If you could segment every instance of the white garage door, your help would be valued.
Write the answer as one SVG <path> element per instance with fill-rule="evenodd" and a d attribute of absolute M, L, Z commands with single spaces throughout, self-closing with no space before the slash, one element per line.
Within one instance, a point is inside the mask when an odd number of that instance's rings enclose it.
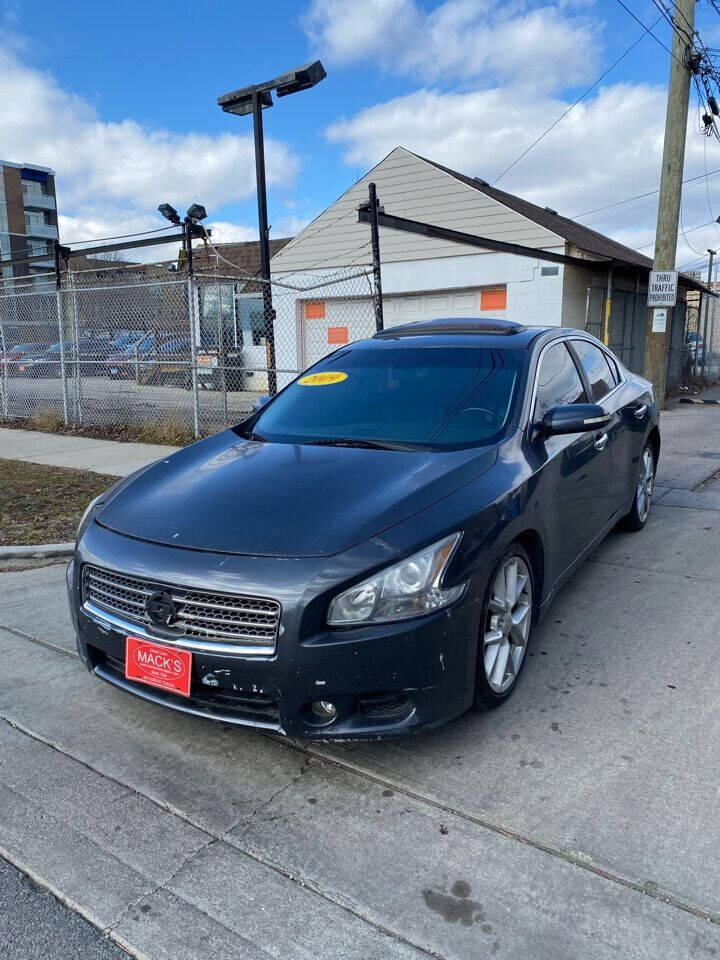
<path fill-rule="evenodd" d="M 343 344 L 372 336 L 375 331 L 374 311 L 369 297 L 347 300 L 306 301 L 302 306 L 302 350 L 304 367 L 308 367 Z M 426 294 L 389 295 L 383 297 L 385 327 L 436 317 L 463 316 L 504 316 L 506 303 L 506 287 L 493 287 L 443 291 Z"/>

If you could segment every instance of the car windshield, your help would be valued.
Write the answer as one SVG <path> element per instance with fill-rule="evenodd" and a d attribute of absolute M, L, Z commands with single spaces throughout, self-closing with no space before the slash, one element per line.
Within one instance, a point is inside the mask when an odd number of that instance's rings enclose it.
<path fill-rule="evenodd" d="M 274 442 L 394 446 L 440 450 L 490 443 L 506 428 L 525 354 L 520 350 L 477 347 L 417 346 L 394 346 L 390 348 L 358 348 L 341 351 L 322 361 L 293 383 L 247 425 L 245 435 Z"/>

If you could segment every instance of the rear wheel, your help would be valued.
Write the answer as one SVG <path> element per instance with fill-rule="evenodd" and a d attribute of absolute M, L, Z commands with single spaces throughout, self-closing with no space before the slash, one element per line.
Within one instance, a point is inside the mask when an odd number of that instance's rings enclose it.
<path fill-rule="evenodd" d="M 522 546 L 515 544 L 508 549 L 495 568 L 484 603 L 477 665 L 474 705 L 482 709 L 492 708 L 500 705 L 510 696 L 515 687 L 524 663 L 533 621 L 534 598 L 532 564 L 528 555 Z"/>
<path fill-rule="evenodd" d="M 639 466 L 631 509 L 621 521 L 623 528 L 630 531 L 638 531 L 644 528 L 648 518 L 652 501 L 655 473 L 655 459 L 652 446 L 646 445 L 640 458 Z"/>

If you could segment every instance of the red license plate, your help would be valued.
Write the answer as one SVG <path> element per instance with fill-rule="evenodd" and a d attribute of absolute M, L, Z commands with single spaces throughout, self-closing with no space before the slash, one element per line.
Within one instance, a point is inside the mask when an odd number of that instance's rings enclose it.
<path fill-rule="evenodd" d="M 192 652 L 185 650 L 175 649 L 127 635 L 126 642 L 125 675 L 127 679 L 138 681 L 145 684 L 174 692 L 186 697 L 190 696 Z"/>

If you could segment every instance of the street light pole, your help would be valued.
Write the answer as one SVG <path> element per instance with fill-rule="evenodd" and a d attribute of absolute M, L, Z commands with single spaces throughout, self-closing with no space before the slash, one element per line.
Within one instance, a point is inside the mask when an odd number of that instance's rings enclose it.
<path fill-rule="evenodd" d="M 268 81 L 231 91 L 218 97 L 218 104 L 224 112 L 242 116 L 252 113 L 254 136 L 261 282 L 263 289 L 263 304 L 266 332 L 269 394 L 274 395 L 277 391 L 277 378 L 274 327 L 275 315 L 272 302 L 269 241 L 269 228 L 267 220 L 267 200 L 262 110 L 273 106 L 272 91 L 280 98 L 313 87 L 327 76 L 321 61 L 317 60 L 288 71 Z"/>
<path fill-rule="evenodd" d="M 267 212 L 267 198 L 261 94 L 256 88 L 252 93 L 252 103 L 258 215 L 260 264 L 262 283 L 263 311 L 267 343 L 268 387 L 271 396 L 277 392 L 277 379 L 274 328 L 274 314 L 271 285 L 268 217 Z"/>

